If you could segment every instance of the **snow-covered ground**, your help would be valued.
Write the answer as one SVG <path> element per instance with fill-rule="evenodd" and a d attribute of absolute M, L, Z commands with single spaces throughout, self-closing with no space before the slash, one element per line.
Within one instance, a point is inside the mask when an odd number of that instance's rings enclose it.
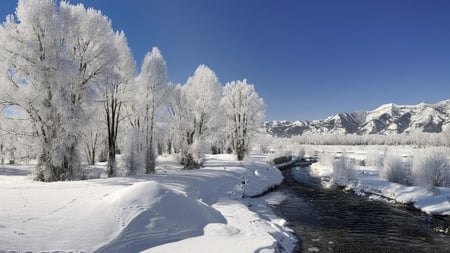
<path fill-rule="evenodd" d="M 34 182 L 30 176 L 31 168 L 24 166 L 0 167 L 0 251 L 35 252 L 49 251 L 76 252 L 264 252 L 292 251 L 295 246 L 296 240 L 285 225 L 285 221 L 279 218 L 267 207 L 268 203 L 280 201 L 281 197 L 273 194 L 259 198 L 245 198 L 259 195 L 282 182 L 283 178 L 280 172 L 263 161 L 264 157 L 256 157 L 244 162 L 235 161 L 230 155 L 207 156 L 204 169 L 189 171 L 180 171 L 171 158 L 160 159 L 157 174 L 131 177 L 122 177 L 81 181 L 48 183 Z"/>
<path fill-rule="evenodd" d="M 334 182 L 352 189 L 359 194 L 371 194 L 374 198 L 381 197 L 396 201 L 395 202 L 413 204 L 417 208 L 428 214 L 446 215 L 450 215 L 450 188 L 442 187 L 431 189 L 419 186 L 406 186 L 401 184 L 390 182 L 380 177 L 379 172 L 374 166 L 355 166 L 356 171 L 356 178 L 347 181 L 339 180 L 335 180 Z M 320 152 L 327 152 L 334 155 L 344 154 L 348 157 L 357 161 L 366 160 L 366 161 L 375 155 L 383 154 L 388 149 L 392 152 L 400 156 L 406 157 L 410 157 L 417 152 L 417 148 L 406 146 L 397 147 L 365 146 L 349 146 L 345 147 L 333 146 L 327 147 L 323 146 L 315 147 Z M 329 177 L 332 173 L 332 167 L 317 163 L 311 166 L 313 173 L 318 176 Z M 439 150 L 442 148 L 426 148 Z"/>

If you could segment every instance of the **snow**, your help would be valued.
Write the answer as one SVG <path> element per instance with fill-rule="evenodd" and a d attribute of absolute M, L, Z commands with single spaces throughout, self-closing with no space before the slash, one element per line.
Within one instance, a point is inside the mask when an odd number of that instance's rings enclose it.
<path fill-rule="evenodd" d="M 434 192 L 421 186 L 405 186 L 400 184 L 389 182 L 380 178 L 377 173 L 370 174 L 364 173 L 364 170 L 360 170 L 360 174 L 358 177 L 358 184 L 353 188 L 358 191 L 362 191 L 382 196 L 396 201 L 400 203 L 412 203 L 417 208 L 428 214 L 446 215 L 450 215 L 450 188 L 439 188 L 439 190 Z"/>
<path fill-rule="evenodd" d="M 390 182 L 381 178 L 377 169 L 372 166 L 356 166 L 357 175 L 354 179 L 348 180 L 333 180 L 333 182 L 353 190 L 358 194 L 369 194 L 377 196 L 400 203 L 411 204 L 425 213 L 439 215 L 450 215 L 450 188 L 441 187 L 432 189 L 420 186 L 406 186 L 401 184 Z M 357 161 L 362 160 L 373 154 L 379 154 L 383 152 L 383 148 L 374 146 L 356 147 L 358 146 L 347 146 L 345 155 Z M 333 171 L 329 166 L 325 166 L 317 162 L 311 166 L 312 173 L 319 177 L 329 178 Z M 391 147 L 397 154 L 404 157 L 413 155 L 414 151 L 412 147 L 403 146 L 401 147 Z M 343 150 L 343 147 L 334 147 L 318 146 L 315 148 L 322 148 L 321 152 L 340 153 L 335 150 Z M 330 183 L 324 182 L 324 186 Z"/>
<path fill-rule="evenodd" d="M 280 172 L 263 161 L 264 156 L 255 156 L 248 160 L 240 162 L 227 155 L 211 155 L 206 157 L 204 169 L 189 171 L 180 171 L 171 158 L 165 157 L 159 161 L 156 174 L 131 177 L 122 177 L 81 181 L 46 183 L 32 181 L 30 174 L 32 168 L 16 166 L 0 169 L 0 245 L 0 251 L 11 250 L 21 252 L 27 251 L 40 252 L 44 251 L 99 252 L 278 252 L 281 248 L 288 252 L 293 251 L 296 241 L 290 230 L 285 226 L 286 222 L 275 215 L 267 205 L 282 200 L 282 197 L 271 194 L 258 198 L 245 198 L 252 196 L 258 196 L 282 182 L 283 178 Z"/>
<path fill-rule="evenodd" d="M 150 249 L 144 252 L 275 252 L 278 246 L 277 241 L 270 233 L 276 229 L 276 224 L 271 224 L 266 221 L 261 219 L 255 212 L 248 212 L 247 206 L 237 201 L 220 201 L 212 206 L 228 219 L 226 223 L 212 223 L 207 225 L 204 229 L 204 235 L 186 239 L 182 241 L 173 243 Z M 263 233 L 259 231 L 268 231 Z"/>

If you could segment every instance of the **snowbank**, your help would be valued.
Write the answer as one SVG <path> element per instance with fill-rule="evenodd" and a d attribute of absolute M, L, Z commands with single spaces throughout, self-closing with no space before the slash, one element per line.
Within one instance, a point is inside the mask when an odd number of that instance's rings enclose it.
<path fill-rule="evenodd" d="M 413 204 L 417 208 L 428 214 L 445 215 L 450 215 L 450 189 L 442 187 L 432 191 L 424 187 L 418 186 L 407 186 L 385 180 L 380 177 L 378 171 L 372 167 L 356 166 L 357 171 L 357 175 L 354 180 L 346 181 L 336 181 L 334 182 L 352 189 L 357 193 L 367 193 L 376 195 L 393 200 L 400 203 Z M 319 176 L 328 176 L 332 173 L 332 169 L 325 167 L 318 163 L 312 165 L 312 172 Z"/>
<path fill-rule="evenodd" d="M 262 198 L 254 199 L 242 198 L 248 196 L 256 196 L 281 183 L 283 178 L 280 172 L 262 161 L 261 157 L 242 162 L 234 161 L 226 156 L 207 156 L 204 169 L 191 171 L 180 171 L 171 167 L 173 161 L 160 164 L 164 171 L 153 175 L 90 180 L 86 181 L 46 183 L 34 182 L 22 170 L 18 172 L 8 168 L 5 172 L 0 168 L 0 251 L 12 250 L 21 252 L 28 251 L 39 252 L 44 251 L 101 252 L 224 252 L 275 252 L 281 249 L 292 252 L 296 240 L 285 226 L 285 221 L 274 215 Z"/>

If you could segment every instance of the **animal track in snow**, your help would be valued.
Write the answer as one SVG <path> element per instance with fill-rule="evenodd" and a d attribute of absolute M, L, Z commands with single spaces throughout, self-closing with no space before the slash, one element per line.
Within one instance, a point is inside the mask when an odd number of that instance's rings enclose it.
<path fill-rule="evenodd" d="M 39 219 L 39 217 L 31 217 L 27 219 L 22 221 L 24 223 L 25 223 L 30 221 Z"/>
<path fill-rule="evenodd" d="M 55 209 L 48 213 L 48 215 L 51 215 L 60 211 L 64 209 L 69 205 L 73 203 L 78 199 L 75 198 L 73 199 L 66 204 L 65 204 L 61 207 Z"/>

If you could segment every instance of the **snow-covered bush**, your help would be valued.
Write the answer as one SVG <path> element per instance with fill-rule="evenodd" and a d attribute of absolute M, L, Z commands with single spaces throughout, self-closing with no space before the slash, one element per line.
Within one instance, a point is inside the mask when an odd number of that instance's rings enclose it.
<path fill-rule="evenodd" d="M 301 158 L 305 156 L 306 153 L 304 147 L 300 147 L 298 153 L 297 151 L 297 156 Z"/>
<path fill-rule="evenodd" d="M 253 143 L 253 145 L 254 151 L 266 154 L 270 153 L 271 145 L 272 142 L 273 144 L 274 138 L 273 136 L 269 134 L 264 132 L 265 133 L 259 133 L 257 134 Z"/>
<path fill-rule="evenodd" d="M 342 155 L 342 156 L 338 158 L 333 160 L 332 165 L 333 171 L 331 175 L 332 179 L 346 179 L 344 180 L 354 179 L 356 176 L 356 170 L 355 170 L 353 161 L 345 156 L 346 155 Z"/>
<path fill-rule="evenodd" d="M 381 171 L 384 166 L 384 161 L 385 153 L 384 155 L 377 152 L 378 153 L 368 153 L 365 158 L 365 166 L 371 166 L 375 167 L 378 171 Z"/>
<path fill-rule="evenodd" d="M 320 154 L 319 152 L 319 157 L 318 162 L 323 166 L 328 167 L 332 167 L 335 159 L 335 155 L 329 152 L 321 152 Z"/>
<path fill-rule="evenodd" d="M 411 162 L 398 156 L 387 154 L 384 158 L 383 165 L 380 169 L 380 176 L 384 179 L 388 180 L 388 181 L 402 184 L 407 185 L 412 185 L 413 181 L 412 175 Z"/>
<path fill-rule="evenodd" d="M 414 162 L 413 171 L 414 178 L 416 184 L 430 188 L 434 186 L 443 187 L 450 187 L 450 161 L 445 153 L 441 152 L 431 152 L 431 153 L 420 155 L 418 155 Z"/>

